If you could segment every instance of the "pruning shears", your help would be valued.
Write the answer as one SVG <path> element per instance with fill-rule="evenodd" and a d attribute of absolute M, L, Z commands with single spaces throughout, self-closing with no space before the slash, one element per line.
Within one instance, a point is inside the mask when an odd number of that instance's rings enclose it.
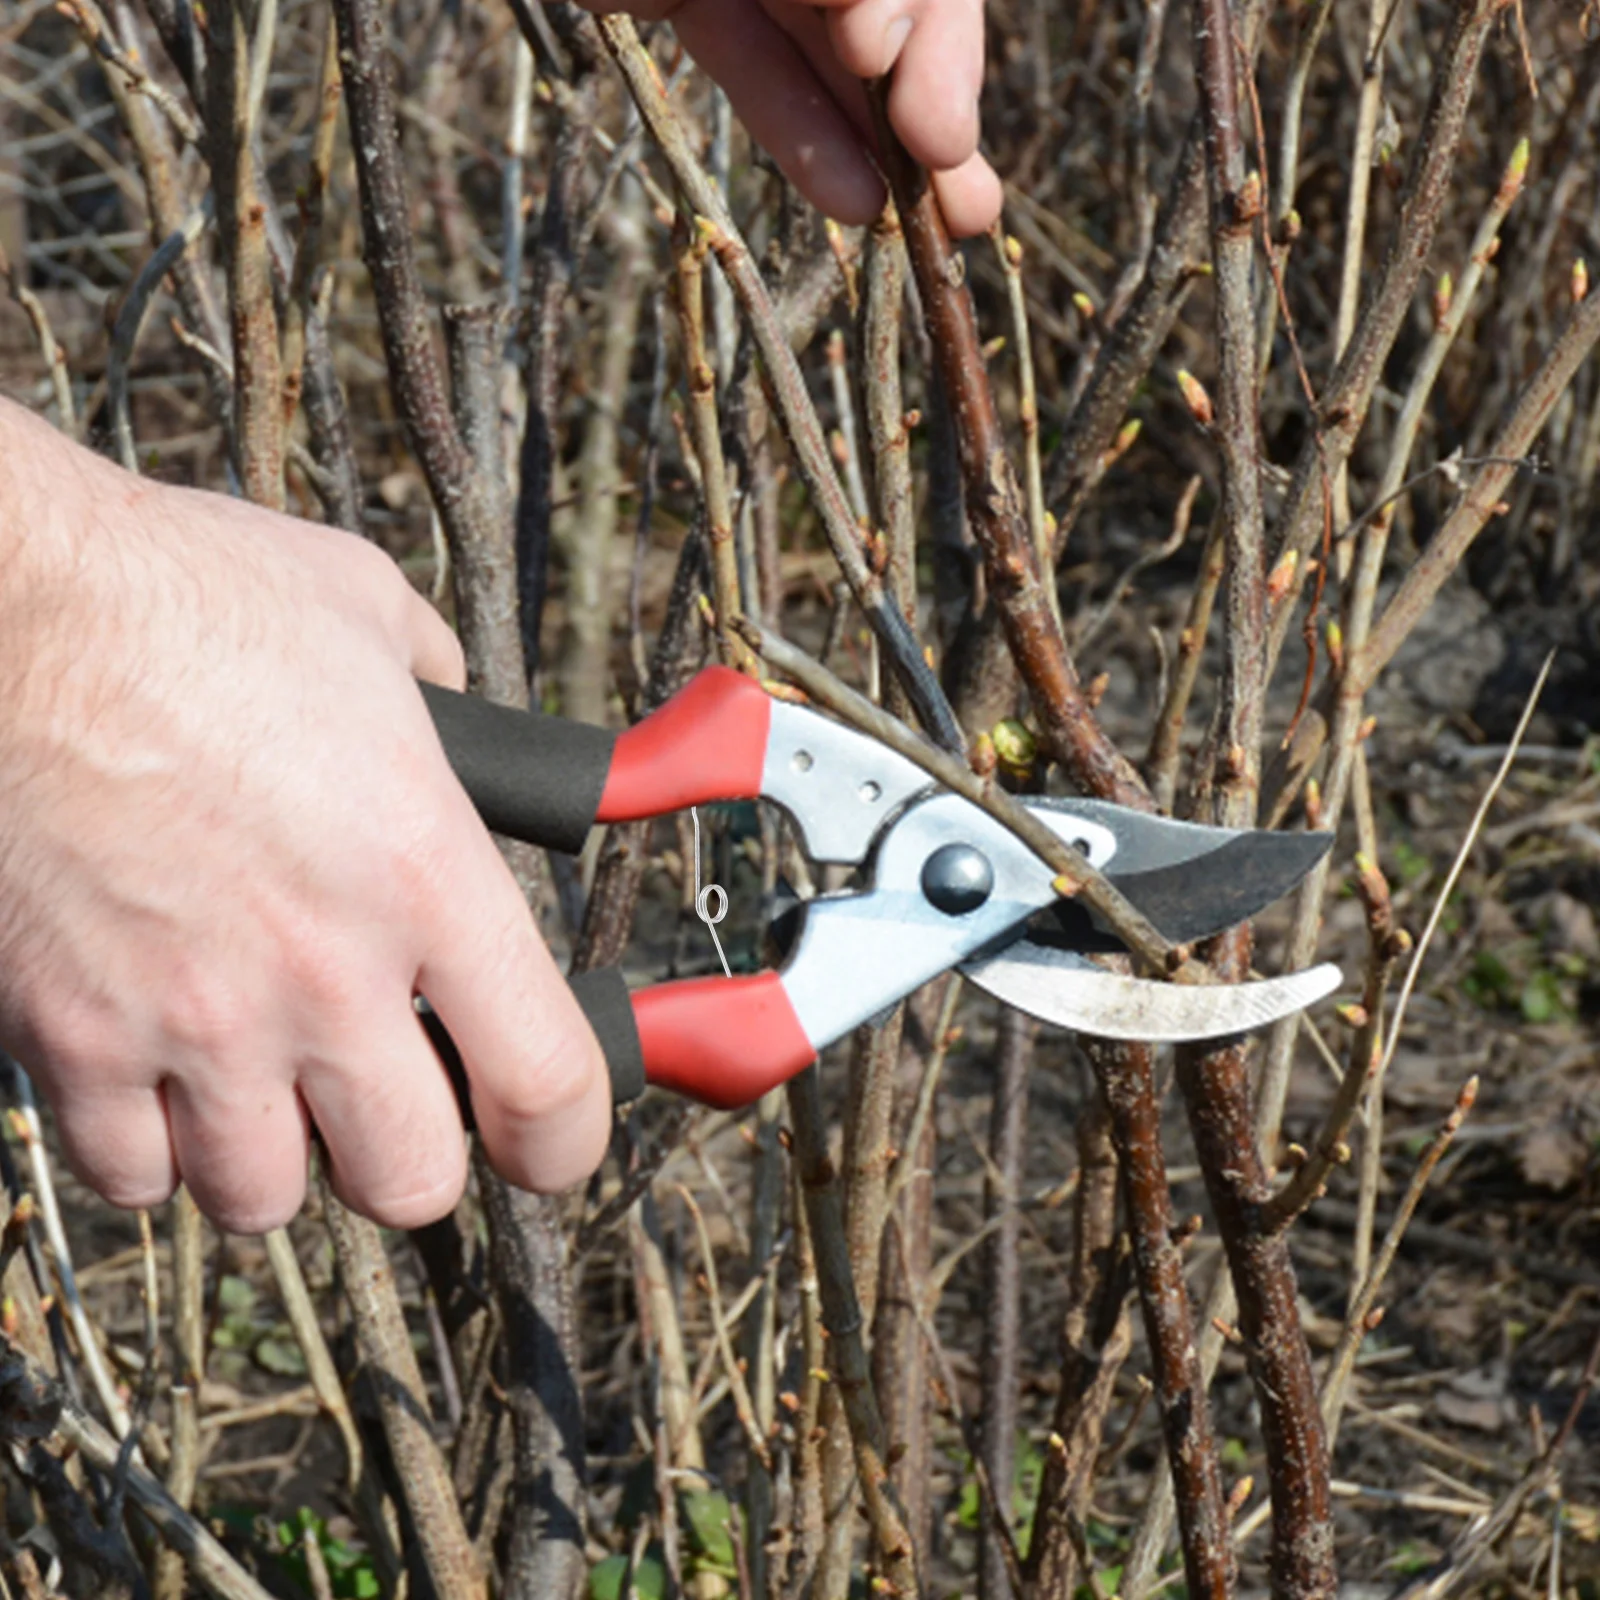
<path fill-rule="evenodd" d="M 1175 985 L 1106 971 L 1088 957 L 1124 948 L 1086 910 L 1058 896 L 1052 870 L 1000 822 L 882 743 L 809 708 L 775 698 L 745 675 L 713 665 L 661 707 L 621 734 L 543 714 L 521 712 L 425 684 L 422 690 L 452 767 L 491 831 L 574 854 L 594 824 L 643 820 L 699 804 L 762 798 L 787 811 L 811 860 L 863 868 L 862 888 L 808 899 L 781 967 L 752 974 L 681 979 L 630 992 L 616 968 L 583 974 L 571 983 L 606 1053 L 617 1102 L 635 1098 L 648 1082 L 720 1108 L 747 1105 L 810 1064 L 822 1049 L 947 969 L 1048 1023 L 1102 1037 L 1160 1042 L 1204 1039 L 1249 1031 L 1296 1012 L 1338 987 L 1334 965 L 1228 986 Z M 1029 798 L 1023 803 L 1097 869 L 1175 945 L 1212 935 L 1251 917 L 1292 888 L 1329 849 L 1331 835 L 1224 829 L 1168 820 L 1090 799 Z"/>

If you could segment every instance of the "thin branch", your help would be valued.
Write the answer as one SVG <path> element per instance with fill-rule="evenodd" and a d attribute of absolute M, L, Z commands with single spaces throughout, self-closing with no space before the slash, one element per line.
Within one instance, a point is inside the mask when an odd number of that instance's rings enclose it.
<path fill-rule="evenodd" d="M 29 318 L 50 378 L 58 416 L 58 426 L 69 435 L 76 434 L 77 422 L 69 372 L 63 351 L 55 336 L 51 320 L 41 300 L 27 285 L 25 277 L 11 261 L 4 248 L 0 244 L 0 276 L 5 276 L 11 296 Z"/>
<path fill-rule="evenodd" d="M 678 1183 L 676 1190 L 693 1218 L 700 1247 L 702 1263 L 706 1278 L 706 1296 L 715 1341 L 734 1402 L 736 1413 L 752 1452 L 764 1470 L 771 1472 L 772 1460 L 758 1422 L 742 1368 L 733 1348 L 728 1321 L 722 1303 L 711 1239 L 700 1207 L 686 1186 Z"/>
<path fill-rule="evenodd" d="M 981 349 L 974 306 L 961 256 L 953 247 L 927 174 L 910 159 L 889 123 L 886 82 L 879 80 L 871 89 L 875 131 L 906 241 L 940 382 L 948 398 L 957 441 L 968 523 L 983 554 L 989 586 L 1020 674 L 1029 690 L 1046 749 L 1085 793 L 1149 808 L 1148 796 L 1136 772 L 1098 722 L 1085 695 L 1048 596 L 1027 519 L 1026 506 L 1008 456 Z"/>
<path fill-rule="evenodd" d="M 1492 439 L 1483 465 L 1463 487 L 1448 515 L 1410 570 L 1370 635 L 1366 646 L 1349 666 L 1344 681 L 1364 694 L 1383 672 L 1498 507 L 1519 462 L 1523 462 L 1580 365 L 1600 340 L 1600 294 L 1592 294 L 1573 307 L 1539 366 L 1521 390 Z M 1336 689 L 1330 684 L 1317 699 L 1314 715 L 1304 717 L 1292 745 L 1280 753 L 1264 782 L 1269 817 L 1279 815 L 1300 787 L 1327 737 Z"/>
<path fill-rule="evenodd" d="M 1390 245 L 1364 312 L 1334 375 L 1320 398 L 1321 426 L 1302 448 L 1284 508 L 1278 519 L 1275 563 L 1291 550 L 1300 558 L 1282 595 L 1274 603 L 1269 621 L 1268 668 L 1274 665 L 1291 625 L 1307 570 L 1306 558 L 1325 524 L 1324 482 L 1348 457 L 1362 425 L 1386 359 L 1408 311 L 1448 197 L 1478 64 L 1488 33 L 1507 0 L 1456 0 L 1451 32 L 1436 64 L 1432 96 L 1390 238 Z"/>
<path fill-rule="evenodd" d="M 17 1104 L 11 1115 L 13 1132 L 26 1150 L 39 1219 L 54 1262 L 55 1274 L 78 1347 L 79 1356 L 118 1441 L 128 1434 L 130 1423 L 128 1411 L 114 1381 L 80 1293 L 31 1079 L 21 1065 L 13 1061 L 10 1065 Z"/>
<path fill-rule="evenodd" d="M 1016 353 L 1019 392 L 1018 411 L 1023 440 L 1028 521 L 1041 574 L 1044 578 L 1047 593 L 1060 624 L 1059 596 L 1054 578 L 1054 526 L 1047 520 L 1040 453 L 1038 399 L 1026 298 L 1022 273 L 1023 247 L 1018 240 L 1004 233 L 998 221 L 990 234 L 1004 274 Z"/>
<path fill-rule="evenodd" d="M 227 274 L 234 374 L 234 439 L 241 482 L 247 498 L 272 509 L 283 509 L 285 438 L 279 328 L 273 293 L 273 272 L 267 234 L 267 216 L 271 201 L 262 188 L 253 139 L 252 66 L 241 0 L 217 0 L 207 13 L 211 45 L 207 113 L 210 161 L 216 198 L 218 233 Z"/>
<path fill-rule="evenodd" d="M 630 18 L 615 14 L 600 18 L 599 29 L 694 215 L 694 227 L 703 231 L 744 312 L 767 375 L 781 423 L 843 575 L 901 679 L 925 729 L 947 749 L 964 747 L 961 731 L 914 634 L 873 569 L 830 454 L 799 364 L 781 327 L 770 294 L 718 188 L 694 155 L 686 131 Z"/>
<path fill-rule="evenodd" d="M 137 473 L 139 469 L 130 411 L 128 380 L 133 354 L 156 290 L 186 251 L 197 241 L 212 219 L 212 203 L 209 194 L 204 202 L 192 210 L 181 229 L 170 234 L 150 256 L 126 292 L 114 321 L 107 359 L 106 376 L 107 401 L 118 459 L 126 470 Z"/>
<path fill-rule="evenodd" d="M 70 13 L 90 47 L 119 73 L 130 90 L 145 96 L 162 112 L 184 143 L 192 146 L 201 143 L 201 131 L 194 119 L 175 97 L 146 70 L 117 40 L 104 14 L 93 0 L 63 0 L 64 8 Z"/>
<path fill-rule="evenodd" d="M 0 1414 L 0 1431 L 14 1440 L 28 1441 L 54 1433 L 95 1467 L 106 1473 L 115 1472 L 121 1452 L 120 1444 L 13 1343 L 4 1343 L 5 1363 L 10 1368 L 7 1406 Z M 228 1552 L 200 1521 L 185 1511 L 143 1466 L 135 1462 L 126 1469 L 127 1494 L 171 1547 L 182 1555 L 194 1579 L 218 1600 L 270 1600 L 269 1594 Z"/>
<path fill-rule="evenodd" d="M 828 1334 L 828 1365 L 847 1419 L 868 1520 L 883 1568 L 878 1577 L 892 1595 L 908 1600 L 920 1593 L 915 1553 L 899 1510 L 889 1492 L 884 1431 L 868 1365 L 861 1314 L 850 1269 L 835 1171 L 829 1158 L 815 1067 L 792 1079 L 787 1090 L 794 1137 L 795 1158 L 810 1225 L 824 1323 Z"/>
<path fill-rule="evenodd" d="M 711 244 L 703 229 L 684 242 L 677 255 L 677 294 L 689 406 L 689 420 L 704 500 L 719 653 L 724 663 L 753 673 L 757 666 L 732 624 L 742 611 L 732 506 L 718 414 L 716 373 L 707 355 L 705 335 L 704 266 Z"/>
<path fill-rule="evenodd" d="M 385 1433 L 403 1491 L 422 1560 L 442 1600 L 487 1600 L 487 1584 L 461 1515 L 448 1465 L 433 1434 L 425 1387 L 379 1231 L 375 1225 L 349 1211 L 326 1189 L 325 1210 L 339 1265 L 340 1281 L 351 1307 L 361 1359 L 374 1388 Z"/>
<path fill-rule="evenodd" d="M 1374 861 L 1357 855 L 1357 889 L 1367 913 L 1368 952 L 1361 1004 L 1352 1009 L 1354 1025 L 1346 1068 L 1312 1145 L 1290 1180 L 1263 1208 L 1260 1225 L 1266 1232 L 1283 1231 L 1321 1194 L 1331 1171 L 1351 1158 L 1345 1140 L 1363 1099 L 1375 1085 L 1383 1028 L 1383 1003 L 1393 966 L 1413 947 L 1408 933 L 1395 927 L 1388 886 Z M 1375 1129 L 1368 1129 L 1367 1147 L 1375 1151 L 1379 1144 Z"/>
<path fill-rule="evenodd" d="M 1341 1336 L 1324 1379 L 1320 1404 L 1331 1447 L 1336 1437 L 1347 1386 L 1361 1344 L 1376 1325 L 1375 1314 L 1378 1295 L 1429 1179 L 1475 1103 L 1479 1082 L 1475 1075 L 1463 1086 L 1452 1109 L 1419 1160 L 1382 1243 L 1346 1317 Z"/>
<path fill-rule="evenodd" d="M 387 44 L 387 9 L 377 0 L 334 0 L 344 87 L 361 198 L 364 256 L 371 279 L 396 407 L 425 476 L 460 573 L 466 549 L 490 549 L 496 544 L 505 488 L 480 475 L 454 425 L 433 343 L 432 320 L 417 266 L 402 156 L 399 145 Z M 477 644 L 463 615 L 463 644 L 470 656 Z"/>

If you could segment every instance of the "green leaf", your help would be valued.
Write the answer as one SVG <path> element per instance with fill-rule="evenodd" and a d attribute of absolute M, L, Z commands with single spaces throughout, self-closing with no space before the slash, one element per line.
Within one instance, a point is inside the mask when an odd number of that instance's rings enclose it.
<path fill-rule="evenodd" d="M 1538 968 L 1524 985 L 1520 995 L 1520 1008 L 1525 1019 L 1530 1023 L 1539 1024 L 1561 1020 L 1569 1014 L 1558 975 L 1548 968 Z"/>
<path fill-rule="evenodd" d="M 981 1509 L 981 1496 L 975 1477 L 968 1476 L 963 1480 L 956 1513 L 956 1524 L 966 1530 L 977 1530 Z"/>
<path fill-rule="evenodd" d="M 1471 969 L 1462 980 L 1462 987 L 1471 999 L 1486 1009 L 1497 1009 L 1515 1004 L 1519 986 L 1510 969 L 1499 956 L 1489 951 L 1480 951 L 1475 958 Z"/>
<path fill-rule="evenodd" d="M 641 1600 L 663 1600 L 667 1592 L 667 1573 L 658 1546 L 652 1544 L 632 1572 L 632 1583 L 628 1585 L 629 1557 L 619 1554 L 607 1557 L 592 1568 L 589 1577 L 589 1600 L 622 1600 L 630 1592 Z"/>
<path fill-rule="evenodd" d="M 249 1313 L 255 1304 L 256 1292 L 253 1286 L 244 1278 L 234 1275 L 223 1275 L 218 1286 L 218 1303 L 221 1310 L 228 1315 Z"/>
<path fill-rule="evenodd" d="M 692 1544 L 697 1554 L 718 1565 L 731 1568 L 735 1560 L 734 1546 L 730 1531 L 730 1522 L 734 1513 L 726 1496 L 716 1490 L 685 1491 L 680 1497 L 681 1510 L 689 1525 Z"/>
<path fill-rule="evenodd" d="M 292 1337 L 283 1337 L 276 1331 L 255 1344 L 253 1351 L 254 1358 L 259 1365 L 269 1372 L 285 1376 L 304 1376 L 308 1370 L 304 1354 L 299 1345 Z"/>
<path fill-rule="evenodd" d="M 291 1581 L 310 1594 L 312 1587 L 303 1542 L 307 1532 L 313 1533 L 321 1550 L 335 1600 L 378 1600 L 381 1590 L 371 1556 L 330 1535 L 325 1521 L 309 1508 L 301 1506 L 291 1518 L 278 1523 L 275 1530 L 280 1547 L 278 1565 Z"/>

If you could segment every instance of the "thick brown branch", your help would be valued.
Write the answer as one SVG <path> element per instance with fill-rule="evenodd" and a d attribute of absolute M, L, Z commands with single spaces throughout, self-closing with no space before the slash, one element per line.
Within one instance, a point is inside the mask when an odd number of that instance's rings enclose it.
<path fill-rule="evenodd" d="M 973 303 L 961 255 L 953 247 L 926 174 L 911 161 L 888 124 L 885 85 L 880 80 L 872 94 L 879 145 L 901 221 L 940 380 L 949 400 L 957 440 L 969 525 L 983 553 L 987 575 L 1016 663 L 1030 694 L 1048 752 L 1086 793 L 1149 809 L 1150 799 L 1136 771 L 1101 727 L 1084 693 L 1043 581 L 1028 524 L 1025 500 L 1011 464 L 984 363 Z"/>
<path fill-rule="evenodd" d="M 387 9 L 376 0 L 334 0 L 342 73 L 361 198 L 364 258 L 372 284 L 396 406 L 430 489 L 454 557 L 493 545 L 503 505 L 503 489 L 475 470 L 472 458 L 454 423 L 434 342 L 433 325 L 418 268 L 388 60 Z M 476 649 L 467 617 L 461 618 L 462 638 L 469 657 Z"/>
<path fill-rule="evenodd" d="M 1171 1198 L 1161 1148 L 1160 1113 L 1154 1086 L 1152 1052 L 1148 1046 L 1085 1041 L 1110 1113 L 1112 1134 L 1122 1165 L 1121 1174 L 1158 1405 L 1161 1413 L 1178 1512 L 1189 1595 L 1221 1600 L 1233 1593 L 1235 1569 L 1216 1448 L 1194 1335 L 1193 1318 L 1179 1249 L 1175 1239 Z"/>

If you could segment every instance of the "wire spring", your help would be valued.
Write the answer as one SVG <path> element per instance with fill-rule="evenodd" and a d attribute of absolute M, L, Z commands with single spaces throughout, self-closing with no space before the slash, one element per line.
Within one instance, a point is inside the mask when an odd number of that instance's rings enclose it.
<path fill-rule="evenodd" d="M 731 977 L 731 970 L 717 931 L 717 925 L 725 919 L 728 911 L 728 897 L 723 887 L 714 882 L 701 886 L 701 853 L 700 828 L 697 809 L 690 807 L 694 833 L 694 858 L 695 912 L 707 927 L 726 976 Z"/>

